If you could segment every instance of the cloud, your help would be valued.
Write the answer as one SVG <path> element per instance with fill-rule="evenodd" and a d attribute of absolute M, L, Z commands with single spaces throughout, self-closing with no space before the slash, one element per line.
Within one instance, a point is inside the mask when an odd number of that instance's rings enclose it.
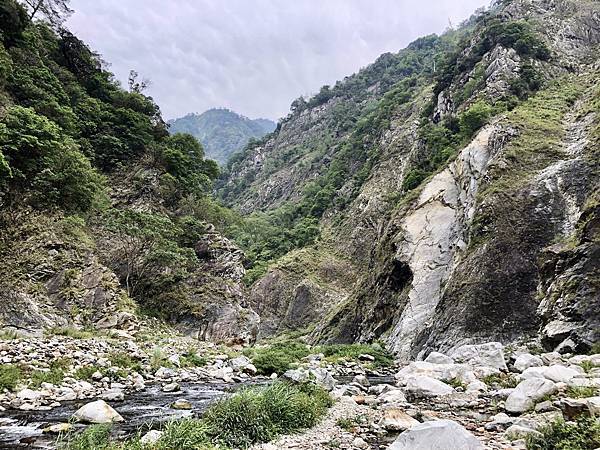
<path fill-rule="evenodd" d="M 151 79 L 152 85 L 148 92 L 158 102 L 166 119 L 192 112 L 201 112 L 209 108 L 224 106 L 251 117 L 279 118 L 287 114 L 291 101 L 301 95 L 315 93 L 323 84 L 332 84 L 374 61 L 383 52 L 396 52 L 420 36 L 445 30 L 450 21 L 455 24 L 466 18 L 477 8 L 486 4 L 488 0 L 420 0 L 286 0 L 150 0 L 73 0 L 72 5 L 76 12 L 68 22 L 68 27 L 112 64 L 110 68 L 121 81 L 125 82 L 130 69 L 138 71 L 142 77 Z"/>

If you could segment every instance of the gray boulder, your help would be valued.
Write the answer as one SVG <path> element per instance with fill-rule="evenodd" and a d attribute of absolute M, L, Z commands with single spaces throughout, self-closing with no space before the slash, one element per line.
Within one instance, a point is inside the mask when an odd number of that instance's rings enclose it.
<path fill-rule="evenodd" d="M 507 399 L 505 404 L 505 408 L 508 412 L 515 413 L 521 413 L 533 408 L 536 402 L 547 395 L 555 393 L 557 389 L 556 385 L 552 381 L 540 378 L 532 378 L 521 381 Z"/>
<path fill-rule="evenodd" d="M 453 364 L 454 360 L 448 356 L 444 354 L 437 352 L 432 352 L 426 357 L 424 361 L 429 363 L 438 364 Z"/>
<path fill-rule="evenodd" d="M 521 372 L 531 367 L 538 367 L 543 365 L 542 359 L 538 356 L 532 355 L 527 353 L 523 353 L 518 356 L 515 361 L 514 365 L 515 369 Z"/>
<path fill-rule="evenodd" d="M 98 400 L 87 404 L 82 407 L 74 413 L 73 417 L 77 420 L 81 422 L 99 424 L 104 424 L 124 421 L 123 417 L 105 402 L 102 400 Z"/>
<path fill-rule="evenodd" d="M 427 397 L 445 395 L 453 393 L 455 389 L 443 382 L 427 376 L 415 376 L 407 379 L 406 386 L 406 390 L 412 394 L 419 397 Z"/>
<path fill-rule="evenodd" d="M 387 448 L 390 450 L 483 450 L 484 448 L 480 441 L 459 424 L 450 420 L 437 420 L 435 421 L 427 422 L 416 424 L 407 431 L 401 433 L 397 439 Z"/>
<path fill-rule="evenodd" d="M 471 345 L 463 345 L 454 350 L 450 355 L 456 362 L 469 364 L 473 366 L 483 366 L 490 367 L 505 371 L 508 370 L 506 364 L 503 350 L 504 348 L 502 344 L 497 342 L 490 342 L 490 343 Z"/>

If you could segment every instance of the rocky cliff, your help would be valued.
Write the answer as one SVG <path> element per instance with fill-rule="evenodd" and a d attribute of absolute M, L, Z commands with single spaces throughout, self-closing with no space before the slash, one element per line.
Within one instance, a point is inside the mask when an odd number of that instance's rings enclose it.
<path fill-rule="evenodd" d="M 408 358 L 465 344 L 494 340 L 508 342 L 524 336 L 540 336 L 547 349 L 587 351 L 598 339 L 598 305 L 600 290 L 598 271 L 599 102 L 597 53 L 600 40 L 600 11 L 597 3 L 585 1 L 516 0 L 499 2 L 490 10 L 476 15 L 457 30 L 416 42 L 400 53 L 382 57 L 376 63 L 306 102 L 299 100 L 271 138 L 245 150 L 243 158 L 233 162 L 220 190 L 223 199 L 244 212 L 271 211 L 312 201 L 313 209 L 299 209 L 320 220 L 321 236 L 311 248 L 282 257 L 251 289 L 250 300 L 263 319 L 261 337 L 291 329 L 304 329 L 313 341 L 342 342 L 383 340 L 399 357 Z M 314 199 L 323 199 L 326 187 L 325 208 L 314 215 Z M 407 68 L 399 62 L 417 55 L 420 63 Z M 343 173 L 340 182 L 331 183 L 333 170 Z M 431 68 L 441 54 L 445 57 L 435 73 Z M 361 148 L 343 160 L 349 149 Z"/>

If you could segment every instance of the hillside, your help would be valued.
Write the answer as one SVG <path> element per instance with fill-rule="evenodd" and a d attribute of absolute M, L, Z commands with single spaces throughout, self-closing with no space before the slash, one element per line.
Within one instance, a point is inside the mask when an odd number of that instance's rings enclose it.
<path fill-rule="evenodd" d="M 189 114 L 183 117 L 168 121 L 170 133 L 187 133 L 192 135 L 202 143 L 207 157 L 216 161 L 223 166 L 232 154 L 240 150 L 252 139 L 259 139 L 274 130 L 276 125 L 273 121 L 266 119 L 249 119 L 225 108 L 216 108 L 205 111 L 201 114 Z"/>
<path fill-rule="evenodd" d="M 598 0 L 499 0 L 454 29 L 417 39 L 399 52 L 383 54 L 375 62 L 307 99 L 299 97 L 276 127 L 263 120 L 251 121 L 223 108 L 178 119 L 169 128 L 158 106 L 133 76 L 127 90 L 119 84 L 99 55 L 60 24 L 69 11 L 68 0 L 0 1 L 0 448 L 131 449 L 413 449 L 595 449 L 600 447 L 600 7 Z M 227 159 L 225 149 L 244 147 Z"/>
<path fill-rule="evenodd" d="M 255 257 L 250 266 L 251 304 L 261 317 L 260 338 L 299 328 L 316 342 L 343 342 L 383 340 L 399 357 L 410 358 L 466 343 L 493 340 L 504 342 L 540 335 L 546 348 L 584 351 L 598 341 L 598 166 L 598 45 L 600 38 L 597 3 L 585 1 L 508 0 L 474 16 L 454 31 L 419 39 L 397 54 L 382 55 L 374 64 L 330 87 L 326 86 L 311 100 L 298 99 L 276 132 L 233 157 L 217 187 L 224 203 L 277 229 L 293 243 L 266 253 L 254 252 L 255 242 L 246 246 Z"/>

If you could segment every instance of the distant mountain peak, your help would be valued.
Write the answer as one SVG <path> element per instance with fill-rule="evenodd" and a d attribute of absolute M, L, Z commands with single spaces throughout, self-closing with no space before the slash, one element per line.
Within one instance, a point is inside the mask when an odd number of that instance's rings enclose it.
<path fill-rule="evenodd" d="M 245 146 L 252 137 L 258 139 L 271 132 L 276 128 L 276 123 L 269 119 L 251 119 L 224 107 L 210 109 L 202 113 L 190 113 L 182 117 L 169 121 L 169 129 L 171 133 L 183 132 L 191 134 L 199 140 L 204 147 L 207 157 L 215 160 L 220 164 L 225 164 L 231 155 Z"/>

